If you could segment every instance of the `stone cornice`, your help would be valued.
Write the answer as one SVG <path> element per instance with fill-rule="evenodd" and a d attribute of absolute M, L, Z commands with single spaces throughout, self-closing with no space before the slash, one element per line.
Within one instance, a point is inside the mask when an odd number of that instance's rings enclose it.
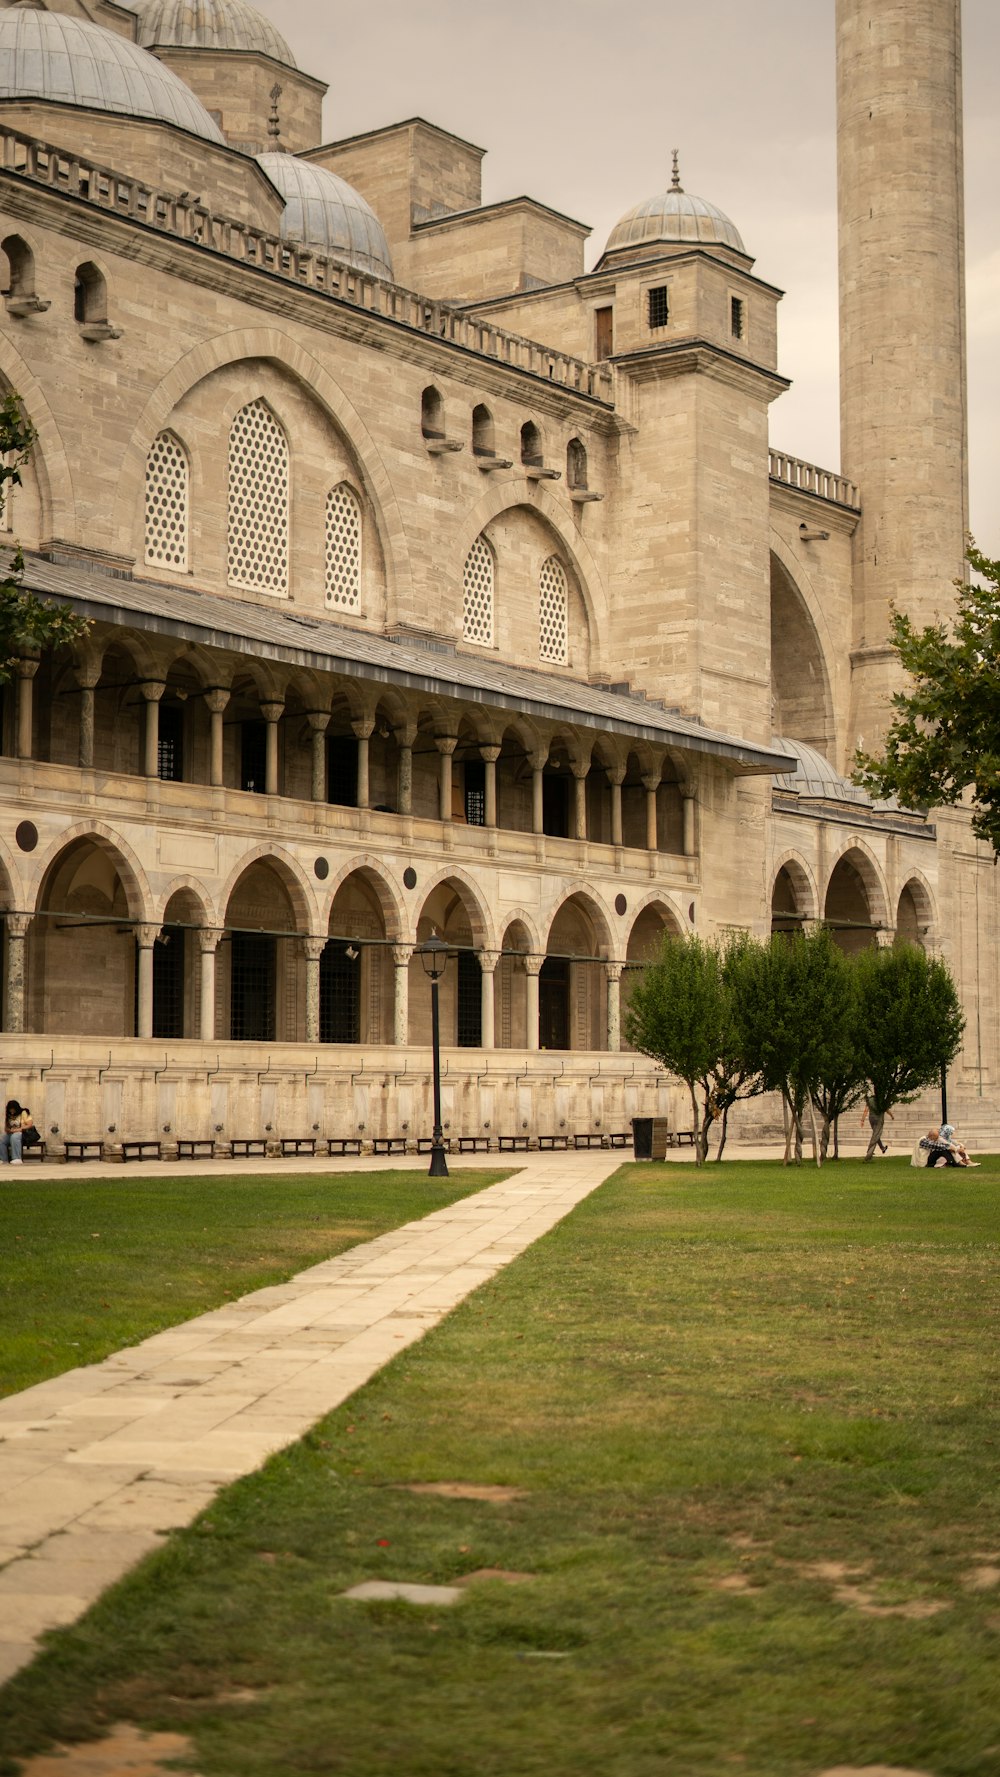
<path fill-rule="evenodd" d="M 694 338 L 614 356 L 610 360 L 619 372 L 638 383 L 693 374 L 707 374 L 745 392 L 758 393 L 760 384 L 764 383 L 770 391 L 768 399 L 773 399 L 791 387 L 790 381 L 777 372 L 737 355 L 703 338 Z"/>

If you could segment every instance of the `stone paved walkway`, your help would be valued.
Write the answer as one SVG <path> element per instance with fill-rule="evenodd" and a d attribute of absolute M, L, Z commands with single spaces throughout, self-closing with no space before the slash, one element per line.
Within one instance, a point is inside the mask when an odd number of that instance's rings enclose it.
<path fill-rule="evenodd" d="M 74 1621 L 115 1580 L 159 1543 L 163 1531 L 189 1523 L 224 1485 L 260 1466 L 269 1454 L 290 1444 L 557 1222 L 607 1178 L 627 1155 L 599 1152 L 533 1155 L 510 1178 L 304 1271 L 285 1284 L 261 1290 L 114 1354 L 100 1364 L 72 1371 L 0 1402 L 0 1683 L 29 1661 L 42 1631 Z M 378 1163 L 353 1161 L 348 1170 L 382 1171 Z"/>

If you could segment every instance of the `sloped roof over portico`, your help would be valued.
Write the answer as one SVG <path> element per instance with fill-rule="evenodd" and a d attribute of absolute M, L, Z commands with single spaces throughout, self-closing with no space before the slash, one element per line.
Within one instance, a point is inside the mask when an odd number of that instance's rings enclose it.
<path fill-rule="evenodd" d="M 442 639 L 407 637 L 405 641 L 338 623 L 322 614 L 308 614 L 126 576 L 26 555 L 25 585 L 31 592 L 61 600 L 89 618 L 195 642 L 285 663 L 474 702 L 541 719 L 573 723 L 719 758 L 737 775 L 766 775 L 794 768 L 781 753 L 711 729 L 642 696 L 459 652 Z"/>

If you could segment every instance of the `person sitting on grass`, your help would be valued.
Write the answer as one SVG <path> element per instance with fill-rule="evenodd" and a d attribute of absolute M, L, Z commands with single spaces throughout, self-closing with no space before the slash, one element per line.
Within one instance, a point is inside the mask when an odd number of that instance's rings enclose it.
<path fill-rule="evenodd" d="M 946 1144 L 954 1154 L 959 1165 L 965 1167 L 976 1166 L 980 1164 L 971 1161 L 966 1147 L 956 1138 L 954 1127 L 949 1124 L 941 1125 L 939 1140 Z"/>
<path fill-rule="evenodd" d="M 942 1164 L 953 1167 L 969 1164 L 960 1160 L 956 1150 L 950 1140 L 945 1139 L 945 1128 L 931 1128 L 920 1142 L 920 1149 L 926 1151 L 926 1167 L 934 1167 Z"/>

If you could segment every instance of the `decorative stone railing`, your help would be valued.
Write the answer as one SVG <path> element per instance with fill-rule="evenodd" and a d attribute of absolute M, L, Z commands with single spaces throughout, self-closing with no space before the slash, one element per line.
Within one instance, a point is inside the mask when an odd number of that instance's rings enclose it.
<path fill-rule="evenodd" d="M 856 511 L 862 509 L 858 486 L 844 477 L 778 451 L 770 450 L 770 478 L 783 485 L 813 494 Z"/>
<path fill-rule="evenodd" d="M 362 273 L 333 258 L 212 212 L 198 200 L 166 193 L 16 131 L 0 130 L 2 171 L 67 194 L 169 236 L 177 237 L 401 325 L 611 406 L 613 399 L 612 375 L 605 365 L 594 365 L 503 330 L 491 322 Z"/>

